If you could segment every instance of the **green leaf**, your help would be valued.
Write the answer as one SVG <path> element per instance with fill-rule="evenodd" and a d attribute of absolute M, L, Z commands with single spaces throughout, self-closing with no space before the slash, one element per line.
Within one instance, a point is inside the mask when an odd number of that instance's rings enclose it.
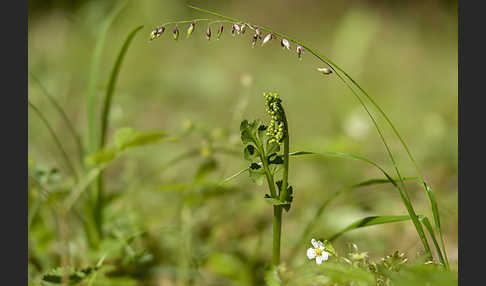
<path fill-rule="evenodd" d="M 102 164 L 103 163 L 107 163 L 115 159 L 115 158 L 117 154 L 117 150 L 116 149 L 112 147 L 113 148 L 108 148 L 94 153 L 86 157 L 85 158 L 85 164 L 89 166 L 93 166 Z"/>
<path fill-rule="evenodd" d="M 418 217 L 429 233 L 430 237 L 431 237 L 437 252 L 437 254 L 439 258 L 440 263 L 448 268 L 448 262 L 444 257 L 438 243 L 436 239 L 434 230 L 427 217 L 422 215 L 418 215 Z M 445 251 L 444 254 L 445 256 Z"/>
<path fill-rule="evenodd" d="M 374 185 L 379 184 L 386 184 L 392 182 L 388 179 L 377 179 L 376 178 L 367 180 L 354 184 L 346 186 L 338 190 L 334 193 L 320 205 L 315 214 L 312 220 L 308 222 L 297 243 L 292 250 L 290 257 L 294 257 L 300 245 L 304 243 L 305 239 L 307 239 L 316 221 L 318 221 L 322 215 L 329 204 L 341 195 L 347 192 L 352 190 L 356 190 L 362 187 Z M 406 177 L 401 179 L 404 181 L 411 180 L 417 180 L 417 177 Z M 393 177 L 393 181 L 397 181 L 399 180 Z"/>
<path fill-rule="evenodd" d="M 335 250 L 331 242 L 332 241 L 327 240 L 324 240 L 323 242 L 326 253 L 327 252 L 335 256 L 337 255 Z"/>
<path fill-rule="evenodd" d="M 280 151 L 280 144 L 276 142 L 271 142 L 273 143 L 268 143 L 266 148 L 267 152 L 267 154 L 271 155 Z"/>
<path fill-rule="evenodd" d="M 249 168 L 249 175 L 252 181 L 256 184 L 260 186 L 264 185 L 265 181 L 265 173 L 264 169 L 260 164 L 256 163 L 252 163 Z"/>
<path fill-rule="evenodd" d="M 63 276 L 67 274 L 69 281 L 69 285 L 76 285 L 87 278 L 92 273 L 98 269 L 89 267 L 82 269 L 70 268 L 68 269 L 61 267 L 58 268 L 54 269 L 43 275 L 42 279 L 43 281 L 55 284 L 61 284 Z"/>
<path fill-rule="evenodd" d="M 87 86 L 87 93 L 86 91 L 87 98 L 86 102 L 87 106 L 88 134 L 88 152 L 95 152 L 99 147 L 99 127 L 96 121 L 99 115 L 96 112 L 98 108 L 97 95 L 97 86 L 100 80 L 100 69 L 102 58 L 103 60 L 102 54 L 105 41 L 109 33 L 110 27 L 114 20 L 126 5 L 128 1 L 122 1 L 105 17 L 103 23 L 99 26 L 97 28 L 98 33 L 95 46 L 91 60 L 91 64 Z"/>
<path fill-rule="evenodd" d="M 119 73 L 126 53 L 133 39 L 137 33 L 139 31 L 145 26 L 141 25 L 132 30 L 126 38 L 113 66 L 108 83 L 108 85 L 104 99 L 102 116 L 101 127 L 101 133 L 100 148 L 104 147 L 106 139 L 106 134 L 107 134 L 109 114 L 111 109 L 112 98 L 114 93 L 115 88 Z"/>
<path fill-rule="evenodd" d="M 248 120 L 243 120 L 240 125 L 241 141 L 242 139 L 243 144 L 253 143 L 259 148 L 261 147 L 263 142 L 262 142 L 266 127 L 262 124 L 260 120 L 255 120 L 251 122 L 248 122 Z"/>
<path fill-rule="evenodd" d="M 166 137 L 165 133 L 161 131 L 153 132 L 140 132 L 136 131 L 129 127 L 127 127 L 117 131 L 115 135 L 115 145 L 117 149 L 121 151 L 126 149 L 130 147 L 134 147 L 146 145 L 159 142 L 162 139 Z"/>
<path fill-rule="evenodd" d="M 352 159 L 362 161 L 375 167 L 380 170 L 383 174 L 397 190 L 399 193 L 403 203 L 407 210 L 414 225 L 418 235 L 426 251 L 429 258 L 432 259 L 432 253 L 425 234 L 423 227 L 416 214 L 406 190 L 399 186 L 383 168 L 376 163 L 370 160 L 360 156 L 352 154 L 336 152 L 324 152 L 320 153 L 310 152 L 294 152 L 289 154 L 291 156 L 308 155 L 327 156 Z M 403 178 L 399 176 L 400 181 L 402 186 L 404 186 L 403 182 Z"/>
<path fill-rule="evenodd" d="M 332 241 L 338 237 L 346 232 L 356 229 L 370 226 L 403 221 L 410 220 L 410 217 L 405 215 L 406 216 L 372 216 L 363 218 L 353 223 L 337 233 L 331 236 L 331 237 L 327 240 Z"/>
<path fill-rule="evenodd" d="M 267 195 L 264 198 L 266 202 L 272 205 L 289 206 L 290 206 L 290 202 L 283 202 L 278 198 L 271 197 Z"/>
<path fill-rule="evenodd" d="M 282 155 L 278 155 L 275 154 L 268 156 L 268 161 L 269 165 L 274 164 L 283 164 L 284 162 L 283 157 Z"/>
<path fill-rule="evenodd" d="M 110 162 L 119 156 L 123 152 L 129 149 L 139 147 L 145 146 L 151 144 L 157 143 L 164 139 L 168 139 L 164 132 L 160 131 L 142 132 L 136 131 L 131 128 L 127 127 L 121 129 L 116 132 L 114 137 L 115 145 L 114 147 L 108 147 L 101 150 L 85 157 L 85 163 L 89 166 L 94 166 Z"/>
<path fill-rule="evenodd" d="M 254 145 L 250 144 L 246 146 L 244 150 L 244 158 L 249 161 L 252 162 L 257 162 L 260 158 L 258 149 L 254 147 Z"/>
<path fill-rule="evenodd" d="M 287 212 L 290 210 L 291 204 L 293 200 L 293 187 L 289 185 L 287 188 L 287 197 L 286 202 L 288 203 L 283 206 L 283 207 Z M 282 193 L 282 180 L 280 180 L 276 182 L 277 187 L 279 191 L 279 193 Z"/>

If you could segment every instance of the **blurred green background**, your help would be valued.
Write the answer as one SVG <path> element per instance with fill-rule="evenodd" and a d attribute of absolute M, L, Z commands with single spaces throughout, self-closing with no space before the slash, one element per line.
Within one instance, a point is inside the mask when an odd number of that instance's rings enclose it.
<path fill-rule="evenodd" d="M 178 277 L 195 277 L 211 285 L 225 285 L 231 281 L 250 282 L 252 273 L 271 260 L 271 207 L 262 199 L 266 189 L 254 185 L 245 174 L 225 185 L 226 195 L 200 195 L 206 191 L 194 176 L 201 164 L 216 163 L 203 182 L 217 182 L 244 168 L 247 163 L 240 157 L 211 151 L 211 147 L 218 146 L 240 152 L 239 124 L 242 119 L 265 119 L 262 91 L 277 91 L 283 100 L 290 126 L 291 150 L 331 151 L 353 153 L 372 159 L 392 170 L 385 149 L 364 110 L 344 85 L 334 76 L 325 77 L 316 70 L 321 64 L 307 52 L 299 62 L 294 51 L 282 50 L 277 40 L 251 49 L 250 33 L 232 38 L 228 24 L 220 41 L 204 39 L 205 24 L 197 25 L 192 38 L 186 39 L 182 24 L 180 41 L 171 40 L 170 29 L 159 39 L 148 44 L 151 29 L 165 22 L 209 17 L 186 7 L 189 3 L 285 33 L 320 51 L 348 72 L 385 110 L 409 145 L 426 180 L 434 189 L 439 205 L 449 260 L 457 263 L 457 2 L 452 1 L 168 1 L 137 0 L 128 2 L 111 26 L 102 52 L 99 81 L 96 87 L 99 111 L 112 66 L 127 34 L 138 25 L 145 25 L 130 46 L 121 69 L 113 100 L 107 145 L 112 144 L 114 131 L 127 126 L 139 130 L 165 130 L 170 136 L 194 130 L 177 141 L 162 143 L 130 151 L 110 165 L 105 174 L 106 192 L 116 197 L 104 211 L 107 233 L 129 234 L 144 231 L 130 246 L 133 252 L 143 251 L 142 267 L 129 268 L 130 262 L 122 272 L 145 285 L 175 285 Z M 97 36 L 106 17 L 120 1 L 33 1 L 29 3 L 28 68 L 61 105 L 87 145 L 87 87 Z M 305 224 L 311 221 L 319 204 L 341 187 L 380 176 L 377 171 L 359 162 L 343 160 L 291 160 L 290 179 L 296 193 L 291 211 L 283 215 L 282 260 L 297 265 L 306 262 L 305 249 L 310 245 L 301 245 L 297 256 L 291 260 L 288 256 Z M 331 204 L 312 231 L 315 236 L 324 237 L 365 216 L 407 214 L 397 192 L 391 186 L 383 185 L 350 192 Z M 414 258 L 422 248 L 412 223 L 403 222 L 350 231 L 335 242 L 336 249 L 344 249 L 347 242 L 354 242 L 372 257 L 381 257 L 397 249 Z M 29 274 L 32 279 L 61 263 L 56 222 L 49 208 L 42 203 L 29 231 Z M 39 168 L 59 168 L 61 178 L 69 174 L 48 130 L 33 112 L 29 110 L 28 158 Z M 29 98 L 48 118 L 72 160 L 76 161 L 76 145 L 66 126 L 39 88 L 29 77 Z M 78 218 L 74 215 L 68 217 L 70 261 L 72 265 L 82 267 L 95 264 L 105 252 L 88 248 Z M 379 123 L 383 128 L 405 176 L 417 176 L 403 150 L 380 118 Z M 407 183 L 416 211 L 432 217 L 425 192 L 416 184 Z M 193 149 L 202 150 L 199 155 L 160 171 L 153 172 L 182 153 Z M 108 257 L 106 264 L 126 265 L 118 261 L 130 256 L 130 250 L 125 255 Z M 241 269 L 236 278 L 231 267 Z"/>

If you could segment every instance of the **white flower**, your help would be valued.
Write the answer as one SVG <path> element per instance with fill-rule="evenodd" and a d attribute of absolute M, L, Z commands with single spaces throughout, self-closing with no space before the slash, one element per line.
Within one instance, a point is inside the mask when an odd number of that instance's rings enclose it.
<path fill-rule="evenodd" d="M 315 258 L 317 264 L 321 264 L 323 260 L 324 261 L 328 261 L 329 253 L 325 251 L 325 249 L 324 244 L 320 241 L 318 241 L 313 238 L 311 241 L 313 248 L 312 247 L 307 250 L 307 257 L 311 260 Z"/>

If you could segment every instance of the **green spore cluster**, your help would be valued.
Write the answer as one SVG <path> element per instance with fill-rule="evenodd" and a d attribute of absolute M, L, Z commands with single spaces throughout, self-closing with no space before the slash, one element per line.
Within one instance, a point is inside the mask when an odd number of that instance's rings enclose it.
<path fill-rule="evenodd" d="M 271 119 L 268 126 L 266 135 L 270 137 L 269 143 L 274 143 L 272 142 L 278 143 L 282 142 L 285 136 L 285 129 L 283 115 L 283 109 L 281 105 L 281 100 L 278 94 L 269 92 L 270 93 L 263 93 L 265 100 L 265 105 L 267 114 L 271 116 Z"/>

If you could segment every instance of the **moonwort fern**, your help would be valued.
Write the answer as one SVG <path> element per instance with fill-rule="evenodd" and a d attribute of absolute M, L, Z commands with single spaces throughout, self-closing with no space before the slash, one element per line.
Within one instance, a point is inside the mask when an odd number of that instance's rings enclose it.
<path fill-rule="evenodd" d="M 376 119 L 367 105 L 365 100 L 375 108 L 392 130 L 406 152 L 416 171 L 430 203 L 434 218 L 435 228 L 440 238 L 441 244 L 441 249 L 437 246 L 437 251 L 443 254 L 444 260 L 442 264 L 445 269 L 449 268 L 440 222 L 440 218 L 437 203 L 431 188 L 426 184 L 414 158 L 408 146 L 389 117 L 370 95 L 347 73 L 335 63 L 315 49 L 289 36 L 279 32 L 274 31 L 267 27 L 250 23 L 249 22 L 226 16 L 216 12 L 189 5 L 188 7 L 193 9 L 216 17 L 216 19 L 196 19 L 185 21 L 168 22 L 154 29 L 150 35 L 150 41 L 160 38 L 168 26 L 173 26 L 172 35 L 175 41 L 180 36 L 179 25 L 189 24 L 187 31 L 187 37 L 190 37 L 198 23 L 207 23 L 207 27 L 205 33 L 206 38 L 210 40 L 212 36 L 211 25 L 218 24 L 219 26 L 216 36 L 219 40 L 223 32 L 224 28 L 223 24 L 231 24 L 231 31 L 233 35 L 237 34 L 242 35 L 248 30 L 254 33 L 251 38 L 251 45 L 255 46 L 260 39 L 263 47 L 269 40 L 280 39 L 280 43 L 283 48 L 290 50 L 293 43 L 299 60 L 304 52 L 308 52 L 321 63 L 325 65 L 324 67 L 318 67 L 317 70 L 325 75 L 335 74 L 340 81 L 348 88 L 368 114 L 386 150 L 386 152 L 393 166 L 397 178 L 395 181 L 391 176 L 387 176 L 399 193 L 402 200 L 413 223 L 429 259 L 432 259 L 432 253 L 420 220 L 413 207 L 396 159 Z M 285 174 L 282 180 L 282 186 L 287 186 L 287 179 Z M 284 148 L 288 148 L 288 144 L 284 144 Z M 283 154 L 289 154 L 288 149 Z M 435 236 L 434 231 L 431 235 Z M 289 160 L 283 160 L 288 163 Z"/>

